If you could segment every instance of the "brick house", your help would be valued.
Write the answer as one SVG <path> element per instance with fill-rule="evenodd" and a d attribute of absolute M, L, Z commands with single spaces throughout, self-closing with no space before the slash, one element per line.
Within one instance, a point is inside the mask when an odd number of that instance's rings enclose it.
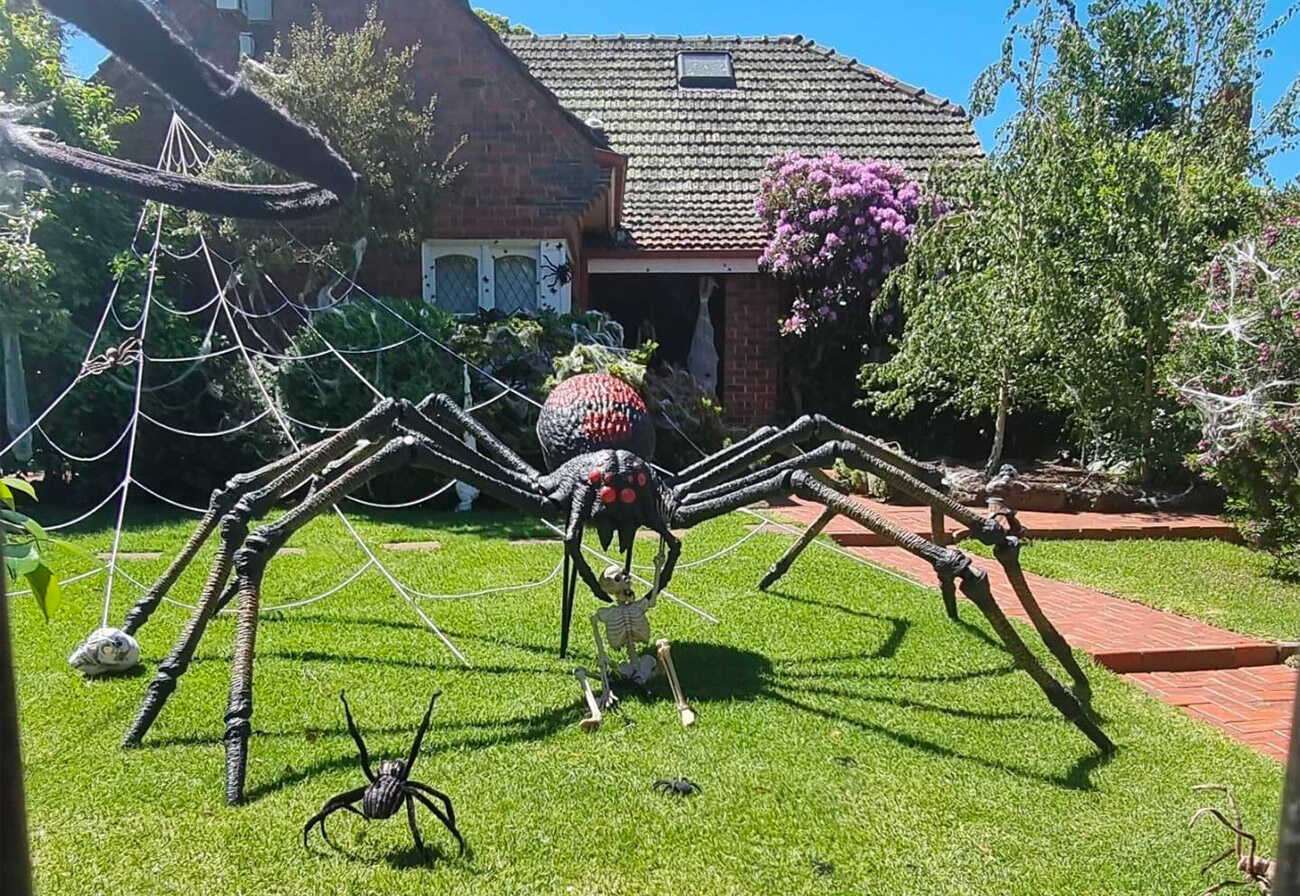
<path fill-rule="evenodd" d="M 783 310 L 783 288 L 756 268 L 764 237 L 752 206 L 763 162 L 778 152 L 836 150 L 847 156 L 895 161 L 919 178 L 941 157 L 977 157 L 981 148 L 963 109 L 798 36 L 713 38 L 496 35 L 462 0 L 380 0 L 377 5 L 393 44 L 419 44 L 415 67 L 419 102 L 437 94 L 437 130 L 447 147 L 464 138 L 456 159 L 465 166 L 429 223 L 420 257 L 368 259 L 364 274 L 369 286 L 395 295 L 424 297 L 454 311 L 595 308 L 610 312 L 632 337 L 654 334 L 665 360 L 699 369 L 703 310 L 712 326 L 717 389 L 732 422 L 753 425 L 774 417 L 781 380 L 776 322 Z M 158 0 L 164 14 L 209 59 L 230 70 L 241 54 L 262 54 L 293 24 L 307 22 L 316 5 L 338 31 L 358 27 L 365 15 L 367 0 Z M 155 158 L 170 108 L 133 74 L 109 59 L 98 76 L 141 107 L 141 120 L 124 139 L 124 152 L 143 160 Z M 548 274 L 568 262 L 572 281 L 562 285 Z"/>

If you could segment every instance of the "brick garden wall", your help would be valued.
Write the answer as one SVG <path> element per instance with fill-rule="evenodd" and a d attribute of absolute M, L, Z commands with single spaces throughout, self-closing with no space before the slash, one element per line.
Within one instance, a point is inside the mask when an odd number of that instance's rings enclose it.
<path fill-rule="evenodd" d="M 781 347 L 778 342 L 777 321 L 782 311 L 782 289 L 771 277 L 759 274 L 727 275 L 725 282 L 724 380 L 723 401 L 728 422 L 745 427 L 774 422 L 781 380 Z"/>

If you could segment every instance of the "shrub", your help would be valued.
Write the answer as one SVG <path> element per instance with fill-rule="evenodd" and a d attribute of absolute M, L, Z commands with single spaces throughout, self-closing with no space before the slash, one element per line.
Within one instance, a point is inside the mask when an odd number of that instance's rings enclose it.
<path fill-rule="evenodd" d="M 1197 412 L 1202 424 L 1202 440 L 1191 462 L 1221 484 L 1228 493 L 1228 505 L 1248 539 L 1276 556 L 1275 573 L 1292 578 L 1300 577 L 1300 281 L 1300 200 L 1294 195 L 1276 203 L 1259 233 L 1227 244 L 1200 275 L 1201 301 L 1176 327 L 1170 377 L 1178 397 Z"/>
<path fill-rule="evenodd" d="M 684 441 L 694 440 L 707 450 L 722 443 L 721 409 L 697 387 L 684 384 L 680 374 L 645 369 L 654 344 L 624 351 L 621 327 L 599 312 L 561 315 L 545 310 L 536 318 L 487 314 L 460 320 L 425 302 L 385 300 L 403 319 L 367 302 L 350 302 L 313 319 L 313 327 L 298 331 L 285 353 L 305 359 L 284 361 L 272 373 L 275 400 L 296 428 L 295 437 L 307 442 L 323 435 L 313 426 L 342 426 L 356 420 L 373 405 L 376 396 L 326 348 L 325 341 L 340 349 L 354 366 L 385 395 L 417 401 L 431 393 L 442 392 L 461 398 L 466 370 L 454 356 L 415 332 L 413 326 L 446 344 L 484 372 L 468 369 L 474 402 L 490 400 L 502 390 L 485 373 L 540 402 L 558 381 L 583 372 L 608 371 L 632 383 L 642 394 L 660 426 L 659 462 L 671 467 L 694 460 L 699 454 Z M 529 462 L 540 467 L 542 460 L 534 432 L 535 408 L 515 397 L 505 397 L 473 412 L 480 421 Z M 410 499 L 438 487 L 442 476 L 414 477 L 405 473 L 393 481 L 376 483 L 372 493 L 379 501 Z M 681 428 L 685 436 L 672 432 L 672 423 Z M 384 352 L 367 351 L 385 345 Z"/>
<path fill-rule="evenodd" d="M 917 217 L 920 190 L 916 182 L 906 178 L 901 167 L 874 161 L 861 162 L 844 159 L 835 152 L 815 157 L 792 152 L 771 158 L 761 179 L 755 207 L 768 232 L 768 242 L 760 256 L 759 267 L 796 285 L 796 294 L 789 313 L 780 326 L 784 335 L 803 336 L 829 324 L 864 325 L 867 311 L 891 269 L 901 263 Z"/>
<path fill-rule="evenodd" d="M 785 343 L 787 381 L 796 413 L 812 407 L 838 416 L 849 411 L 852 397 L 843 387 L 870 352 L 881 347 L 898 322 L 889 314 L 873 320 L 869 312 L 888 273 L 902 262 L 917 219 L 920 197 L 918 183 L 907 178 L 900 167 L 879 162 L 848 160 L 833 152 L 814 157 L 791 152 L 771 158 L 761 179 L 755 209 L 767 230 L 767 243 L 760 257 L 760 268 L 787 282 L 794 292 L 789 311 L 779 324 Z"/>

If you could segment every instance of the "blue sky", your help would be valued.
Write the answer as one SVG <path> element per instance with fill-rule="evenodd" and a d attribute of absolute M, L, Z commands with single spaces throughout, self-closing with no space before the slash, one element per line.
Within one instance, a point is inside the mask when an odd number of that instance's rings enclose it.
<path fill-rule="evenodd" d="M 481 4 L 541 33 L 662 34 L 801 34 L 936 94 L 966 104 L 973 78 L 998 55 L 1005 29 L 1006 0 L 911 0 L 905 3 L 832 0 L 801 0 L 797 2 L 755 2 L 751 0 L 660 0 L 629 4 L 594 4 L 586 0 L 481 0 Z M 1274 53 L 1259 99 L 1270 106 L 1300 69 L 1300 23 L 1292 23 L 1274 43 Z M 90 74 L 103 56 L 103 49 L 82 37 L 71 46 L 71 64 L 82 75 Z M 1300 151 L 1273 158 L 1270 169 L 1275 178 L 1286 182 L 1300 175 Z M 996 128 L 1010 110 L 1003 104 L 994 116 L 975 122 L 986 149 L 992 146 Z M 1270 11 L 1278 15 L 1287 4 L 1286 0 L 1271 0 Z"/>

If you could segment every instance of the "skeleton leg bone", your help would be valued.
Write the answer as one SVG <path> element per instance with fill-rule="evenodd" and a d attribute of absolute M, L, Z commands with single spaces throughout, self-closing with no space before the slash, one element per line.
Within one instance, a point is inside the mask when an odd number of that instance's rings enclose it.
<path fill-rule="evenodd" d="M 686 700 L 671 657 L 669 640 L 660 638 L 656 643 L 658 657 L 663 666 L 670 685 L 681 720 L 684 727 L 690 727 L 695 722 L 695 713 Z"/>
<path fill-rule="evenodd" d="M 591 616 L 593 632 L 600 668 L 602 687 L 602 692 L 599 700 L 601 709 L 609 709 L 618 702 L 618 697 L 612 690 L 610 679 L 610 664 L 601 633 L 601 623 L 600 610 Z"/>
<path fill-rule="evenodd" d="M 589 717 L 585 718 L 580 724 L 583 730 L 594 730 L 599 727 L 604 718 L 601 709 L 598 704 L 588 679 L 588 674 L 586 669 L 579 667 L 574 670 L 574 675 L 581 687 L 590 713 Z"/>

